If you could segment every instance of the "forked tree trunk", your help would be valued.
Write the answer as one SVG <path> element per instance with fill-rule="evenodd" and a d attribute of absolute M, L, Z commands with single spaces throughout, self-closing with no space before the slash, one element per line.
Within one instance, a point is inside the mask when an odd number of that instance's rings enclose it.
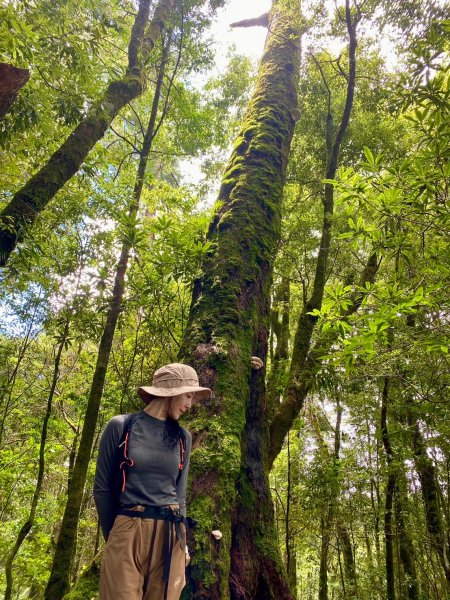
<path fill-rule="evenodd" d="M 120 257 L 116 269 L 112 299 L 106 315 L 106 322 L 98 349 L 97 360 L 90 391 L 77 455 L 72 475 L 69 481 L 67 500 L 60 532 L 58 538 L 50 576 L 45 595 L 45 600 L 60 600 L 69 588 L 71 568 L 75 553 L 78 522 L 88 467 L 91 457 L 99 410 L 116 326 L 122 306 L 122 302 L 125 289 L 125 279 L 133 235 L 129 235 L 123 244 Z M 169 44 L 164 49 L 155 90 L 150 118 L 140 154 L 138 169 L 129 216 L 132 223 L 138 211 L 149 153 L 154 136 L 158 108 L 168 54 Z"/>
<path fill-rule="evenodd" d="M 203 383 L 213 388 L 214 396 L 191 415 L 189 427 L 193 434 L 194 442 L 191 466 L 190 513 L 201 522 L 196 530 L 193 564 L 185 597 L 207 600 L 292 598 L 285 579 L 276 537 L 267 468 L 268 436 L 264 370 L 251 372 L 250 357 L 256 355 L 266 361 L 269 318 L 269 295 L 274 259 L 280 235 L 280 208 L 288 156 L 295 123 L 297 82 L 299 69 L 300 0 L 275 2 L 269 17 L 269 30 L 255 88 L 222 180 L 217 207 L 207 235 L 213 246 L 203 266 L 203 275 L 195 282 L 189 321 L 180 357 L 196 366 Z M 219 542 L 210 535 L 213 529 L 221 529 L 223 536 Z"/>
<path fill-rule="evenodd" d="M 128 50 L 128 67 L 124 77 L 109 84 L 102 98 L 93 104 L 81 122 L 49 160 L 15 195 L 0 215 L 0 266 L 4 266 L 17 243 L 22 240 L 28 229 L 32 227 L 38 215 L 44 210 L 48 203 L 65 184 L 79 169 L 94 146 L 103 136 L 116 116 L 123 107 L 142 93 L 145 88 L 146 71 L 144 65 L 161 34 L 164 24 L 176 0 L 161 0 L 155 9 L 152 21 L 148 23 L 151 0 L 140 0 L 139 7 L 132 30 Z"/>
<path fill-rule="evenodd" d="M 300 410 L 311 387 L 315 372 L 321 362 L 319 357 L 325 353 L 323 346 L 317 354 L 310 346 L 317 319 L 313 312 L 321 309 L 327 276 L 327 268 L 332 236 L 332 226 L 334 207 L 334 187 L 326 182 L 322 199 L 324 208 L 321 240 L 319 246 L 312 292 L 309 298 L 304 298 L 304 308 L 301 313 L 294 338 L 288 381 L 283 394 L 283 401 L 270 423 L 270 452 L 269 461 L 270 467 L 281 450 L 285 438 Z M 350 0 L 345 1 L 345 18 L 349 41 L 349 54 L 346 101 L 338 130 L 333 140 L 333 120 L 331 112 L 331 100 L 329 96 L 326 135 L 328 162 L 325 177 L 334 180 L 338 166 L 341 146 L 350 121 L 355 90 L 356 70 L 357 27 L 361 14 L 352 15 Z M 370 257 L 368 264 L 374 262 L 373 267 L 365 269 L 370 280 L 376 274 L 376 257 Z M 355 302 L 353 309 L 357 310 L 360 300 Z M 324 81 L 328 89 L 328 83 Z"/>

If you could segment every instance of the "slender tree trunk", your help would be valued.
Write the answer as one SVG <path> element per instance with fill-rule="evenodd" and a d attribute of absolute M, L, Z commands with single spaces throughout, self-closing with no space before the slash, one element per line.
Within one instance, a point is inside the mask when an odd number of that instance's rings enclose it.
<path fill-rule="evenodd" d="M 342 522 L 337 525 L 337 533 L 340 543 L 344 560 L 344 567 L 346 584 L 346 597 L 353 599 L 357 598 L 357 581 L 355 563 L 353 549 L 350 536 L 347 528 Z"/>
<path fill-rule="evenodd" d="M 393 453 L 389 437 L 387 422 L 387 417 L 389 394 L 389 378 L 385 376 L 382 394 L 381 419 L 380 423 L 382 439 L 388 465 L 388 476 L 386 488 L 384 523 L 385 545 L 386 583 L 386 588 L 387 600 L 395 600 L 396 595 L 395 590 L 395 572 L 394 553 L 393 549 L 394 543 L 393 520 L 393 500 L 395 492 L 396 479 L 392 464 L 393 462 Z"/>
<path fill-rule="evenodd" d="M 411 439 L 411 443 L 414 454 L 414 463 L 419 477 L 425 509 L 426 524 L 428 533 L 432 542 L 433 547 L 438 556 L 445 575 L 449 596 L 450 594 L 450 541 L 448 532 L 445 531 L 444 523 L 439 502 L 440 493 L 437 475 L 434 464 L 427 453 L 426 446 L 420 427 L 414 412 L 414 405 L 413 400 L 409 397 L 405 401 L 407 418 Z"/>
<path fill-rule="evenodd" d="M 269 406 L 269 418 L 271 418 L 278 408 L 280 401 L 280 397 L 285 386 L 285 378 L 288 365 L 290 332 L 290 316 L 289 312 L 290 292 L 290 284 L 289 279 L 284 277 L 277 289 L 274 300 L 274 305 L 271 310 L 271 334 L 276 335 L 276 345 L 271 362 L 272 366 L 267 381 L 267 395 Z"/>
<path fill-rule="evenodd" d="M 121 309 L 125 285 L 125 278 L 131 246 L 129 239 L 134 236 L 128 236 L 122 247 L 121 253 L 116 270 L 112 299 L 106 315 L 106 323 L 99 346 L 96 365 L 86 411 L 77 455 L 68 487 L 68 495 L 60 533 L 58 537 L 50 578 L 45 593 L 45 600 L 60 600 L 68 589 L 72 562 L 75 554 L 78 521 L 97 422 L 98 416 L 115 329 Z M 153 101 L 149 123 L 143 142 L 129 216 L 131 221 L 136 216 L 144 183 L 146 166 L 155 130 L 156 120 L 169 46 L 165 44 Z"/>
<path fill-rule="evenodd" d="M 400 488 L 401 487 L 397 485 L 394 501 L 394 506 L 398 535 L 400 559 L 402 563 L 406 579 L 407 594 L 409 600 L 419 600 L 419 591 L 415 565 L 414 547 L 404 520 L 404 511 L 402 495 Z"/>
<path fill-rule="evenodd" d="M 37 308 L 35 308 L 34 312 L 22 342 L 21 342 L 17 357 L 12 371 L 7 380 L 0 388 L 0 404 L 2 408 L 2 413 L 0 421 L 0 447 L 2 446 L 5 427 L 6 422 L 10 413 L 12 401 L 12 394 L 21 363 L 25 357 L 28 349 L 33 340 L 35 339 L 39 332 L 33 331 L 35 325 L 34 320 L 37 312 Z"/>
<path fill-rule="evenodd" d="M 180 356 L 195 366 L 203 382 L 214 390 L 213 398 L 190 417 L 189 429 L 193 432 L 194 444 L 191 465 L 191 512 L 200 522 L 195 534 L 195 553 L 186 596 L 211 600 L 292 598 L 286 580 L 277 543 L 267 469 L 268 436 L 264 370 L 251 371 L 250 356 L 258 356 L 266 362 L 269 319 L 269 297 L 274 259 L 280 235 L 281 203 L 287 161 L 295 123 L 291 110 L 297 107 L 297 81 L 299 69 L 300 1 L 275 2 L 269 17 L 269 30 L 255 88 L 222 181 L 217 208 L 207 235 L 214 245 L 203 267 L 203 275 L 195 283 L 189 320 Z M 211 538 L 212 529 L 220 529 L 224 537 L 218 542 Z"/>
<path fill-rule="evenodd" d="M 291 506 L 296 502 L 296 496 L 294 492 L 295 487 L 293 478 L 297 484 L 298 476 L 298 470 L 294 464 L 297 462 L 292 460 L 291 456 L 289 434 L 287 435 L 287 493 L 286 504 L 285 527 L 286 562 L 286 569 L 288 577 L 289 586 L 296 598 L 297 582 L 297 564 L 296 557 L 295 536 L 292 532 L 291 513 Z"/>
<path fill-rule="evenodd" d="M 280 451 L 285 437 L 302 407 L 304 400 L 310 389 L 314 373 L 320 363 L 319 354 L 310 351 L 312 335 L 318 318 L 312 312 L 321 308 L 326 280 L 328 259 L 330 251 L 334 205 L 334 187 L 328 183 L 324 187 L 323 204 L 324 208 L 323 223 L 312 293 L 310 298 L 305 299 L 304 308 L 300 316 L 294 338 L 288 382 L 283 395 L 283 401 L 270 424 L 270 452 L 269 461 L 270 467 Z M 349 60 L 346 102 L 338 131 L 332 142 L 332 118 L 330 101 L 327 119 L 327 134 L 328 164 L 326 174 L 326 179 L 334 179 L 338 164 L 341 146 L 350 121 L 355 88 L 356 72 L 356 53 L 357 43 L 356 30 L 359 17 L 352 17 L 349 0 L 345 2 L 345 16 L 349 40 Z"/>
<path fill-rule="evenodd" d="M 330 531 L 332 515 L 328 510 L 326 517 L 322 517 L 321 522 L 321 548 L 320 555 L 319 578 L 319 591 L 318 596 L 319 600 L 328 600 L 328 556 L 331 537 L 331 529 Z"/>
<path fill-rule="evenodd" d="M 109 84 L 102 98 L 91 106 L 84 118 L 58 150 L 53 154 L 45 166 L 28 181 L 23 188 L 18 191 L 0 215 L 0 266 L 4 266 L 17 243 L 22 240 L 28 229 L 32 227 L 37 217 L 55 195 L 78 170 L 93 147 L 103 136 L 118 113 L 126 104 L 140 95 L 145 88 L 146 70 L 144 65 L 161 34 L 164 24 L 174 5 L 175 0 L 161 0 L 155 9 L 152 21 L 148 24 L 151 0 L 140 0 L 138 10 L 132 30 L 128 50 L 128 67 L 124 77 Z"/>
<path fill-rule="evenodd" d="M 10 600 L 12 596 L 12 588 L 13 584 L 12 569 L 14 559 L 27 536 L 33 526 L 35 517 L 36 510 L 40 496 L 44 477 L 45 461 L 45 448 L 47 439 L 48 425 L 52 410 L 52 404 L 59 376 L 59 371 L 62 353 L 68 336 L 69 328 L 69 318 L 67 318 L 59 346 L 56 353 L 52 381 L 47 402 L 47 407 L 42 426 L 39 453 L 39 464 L 38 473 L 35 490 L 32 499 L 28 517 L 20 529 L 14 546 L 11 551 L 6 561 L 5 568 L 6 581 L 7 583 L 4 598 L 4 600 Z"/>
<path fill-rule="evenodd" d="M 333 524 L 335 519 L 336 505 L 339 494 L 339 482 L 341 425 L 342 419 L 342 408 L 337 395 L 336 414 L 336 419 L 334 443 L 334 453 L 330 451 L 325 441 L 316 416 L 312 411 L 310 417 L 313 431 L 315 435 L 318 445 L 321 450 L 327 465 L 332 463 L 333 467 L 331 478 L 327 483 L 328 487 L 327 491 L 326 502 L 321 519 L 321 545 L 319 575 L 319 587 L 318 600 L 328 600 L 328 567 L 329 551 L 333 530 Z"/>

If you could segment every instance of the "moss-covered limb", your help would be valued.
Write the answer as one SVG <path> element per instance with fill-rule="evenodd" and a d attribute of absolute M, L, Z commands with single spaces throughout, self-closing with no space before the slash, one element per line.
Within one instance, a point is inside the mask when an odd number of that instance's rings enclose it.
<path fill-rule="evenodd" d="M 151 0 L 140 0 L 138 12 L 135 20 L 129 45 L 130 62 L 123 78 L 109 84 L 102 98 L 92 105 L 83 119 L 62 145 L 50 158 L 46 165 L 29 180 L 15 195 L 0 215 L 0 266 L 4 266 L 17 243 L 22 240 L 28 228 L 32 227 L 36 218 L 54 196 L 79 169 L 85 159 L 96 143 L 101 139 L 116 116 L 125 105 L 143 92 L 146 78 L 144 65 L 149 54 L 161 34 L 163 25 L 174 5 L 175 0 L 161 0 L 155 10 L 152 21 L 146 29 Z"/>
<path fill-rule="evenodd" d="M 231 28 L 240 27 L 248 27 L 261 26 L 267 28 L 269 24 L 269 13 L 264 13 L 258 17 L 242 20 L 238 22 L 231 23 L 230 26 Z"/>
<path fill-rule="evenodd" d="M 256 85 L 224 175 L 216 209 L 208 234 L 212 247 L 203 267 L 203 274 L 195 283 L 190 315 L 181 356 L 197 368 L 202 382 L 213 388 L 215 398 L 201 406 L 188 425 L 194 435 L 194 448 L 191 465 L 191 512 L 201 515 L 206 525 L 201 524 L 195 533 L 195 548 L 190 585 L 194 598 L 229 599 L 229 582 L 232 515 L 236 493 L 235 484 L 245 463 L 242 459 L 242 440 L 246 423 L 251 377 L 250 356 L 258 354 L 265 360 L 269 312 L 269 294 L 273 262 L 280 234 L 280 206 L 288 154 L 295 124 L 290 112 L 297 104 L 296 89 L 299 66 L 299 3 L 294 1 L 289 11 L 277 5 L 271 16 L 271 25 Z M 221 530 L 224 536 L 220 542 L 211 544 L 210 530 L 212 526 Z M 206 515 L 201 509 L 207 502 Z"/>

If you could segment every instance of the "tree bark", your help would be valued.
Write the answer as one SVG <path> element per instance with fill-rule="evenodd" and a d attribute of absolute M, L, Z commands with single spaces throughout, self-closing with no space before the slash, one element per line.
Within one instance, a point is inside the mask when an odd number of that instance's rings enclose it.
<path fill-rule="evenodd" d="M 414 412 L 414 401 L 408 396 L 405 403 L 406 413 L 414 456 L 414 463 L 419 477 L 425 509 L 426 524 L 428 533 L 432 542 L 433 547 L 437 554 L 444 572 L 449 593 L 450 593 L 450 541 L 449 536 L 444 527 L 439 500 L 439 485 L 434 464 L 427 453 L 426 446 L 420 427 Z"/>
<path fill-rule="evenodd" d="M 397 486 L 394 501 L 394 508 L 398 534 L 400 559 L 402 563 L 406 579 L 407 594 L 409 600 L 419 600 L 419 590 L 415 566 L 414 547 L 405 523 L 404 516 L 404 511 L 402 493 L 398 484 Z"/>
<path fill-rule="evenodd" d="M 203 275 L 195 282 L 188 325 L 180 355 L 196 367 L 203 382 L 213 389 L 213 398 L 191 415 L 189 429 L 193 432 L 194 444 L 191 465 L 190 511 L 200 522 L 195 535 L 195 550 L 186 597 L 213 600 L 253 598 L 292 598 L 285 577 L 277 544 L 267 467 L 268 438 L 264 370 L 251 372 L 250 357 L 255 355 L 266 361 L 269 318 L 269 296 L 274 258 L 280 237 L 281 201 L 289 151 L 295 123 L 289 111 L 297 106 L 297 81 L 299 69 L 300 2 L 275 2 L 270 15 L 270 26 L 255 88 L 222 180 L 217 207 L 207 235 L 213 245 L 203 267 Z M 220 543 L 212 540 L 210 531 L 219 528 L 224 535 Z"/>
<path fill-rule="evenodd" d="M 390 442 L 387 424 L 387 416 L 389 396 L 389 378 L 385 376 L 383 386 L 380 425 L 383 444 L 385 450 L 388 467 L 388 477 L 386 487 L 384 523 L 385 543 L 386 586 L 387 600 L 395 600 L 396 595 L 395 586 L 395 568 L 393 546 L 394 541 L 393 522 L 393 500 L 395 492 L 396 480 L 392 465 L 393 461 L 393 452 Z"/>
<path fill-rule="evenodd" d="M 16 99 L 20 90 L 27 82 L 29 80 L 30 74 L 29 70 L 15 67 L 7 63 L 0 63 L 0 120 L 8 113 L 12 105 Z"/>
<path fill-rule="evenodd" d="M 295 534 L 292 530 L 291 515 L 291 506 L 298 501 L 297 494 L 294 493 L 295 486 L 293 484 L 293 478 L 298 484 L 298 473 L 297 458 L 293 461 L 291 457 L 289 434 L 287 435 L 287 494 L 286 503 L 285 526 L 286 565 L 286 569 L 289 585 L 293 593 L 294 597 L 297 597 L 297 579 L 296 540 Z"/>
<path fill-rule="evenodd" d="M 16 194 L 0 215 L 0 266 L 4 266 L 17 243 L 21 241 L 40 213 L 54 196 L 79 169 L 85 159 L 96 143 L 101 139 L 120 110 L 144 91 L 146 76 L 145 62 L 161 34 L 164 24 L 174 5 L 174 0 L 161 0 L 156 7 L 152 21 L 148 24 L 149 12 L 151 0 L 140 0 L 139 7 L 132 30 L 128 50 L 128 66 L 124 77 L 109 84 L 102 98 L 91 106 L 84 118 L 61 146 L 51 157 L 45 166 L 28 181 Z"/>
<path fill-rule="evenodd" d="M 100 405 L 116 326 L 121 309 L 125 286 L 125 279 L 133 236 L 128 236 L 123 243 L 120 257 L 116 269 L 112 299 L 106 315 L 106 322 L 99 346 L 96 365 L 87 406 L 77 455 L 72 475 L 69 481 L 67 501 L 53 561 L 52 568 L 45 594 L 45 600 L 60 600 L 69 588 L 71 567 L 75 553 L 78 521 L 86 479 L 88 466 L 90 461 Z M 132 223 L 137 213 L 144 182 L 147 162 L 155 131 L 157 113 L 168 54 L 169 44 L 165 44 L 153 100 L 152 108 L 148 126 L 142 146 L 129 217 Z"/>
<path fill-rule="evenodd" d="M 328 596 L 328 562 L 329 552 L 333 531 L 333 525 L 335 520 L 336 506 L 339 494 L 340 449 L 341 437 L 342 407 L 340 403 L 339 396 L 336 396 L 336 423 L 334 433 L 334 452 L 331 452 L 325 440 L 313 408 L 309 412 L 308 416 L 313 434 L 317 442 L 318 450 L 322 455 L 326 466 L 326 470 L 329 471 L 329 465 L 334 466 L 328 477 L 325 501 L 321 517 L 321 544 L 319 574 L 319 585 L 318 600 L 327 600 Z"/>
<path fill-rule="evenodd" d="M 337 533 L 342 549 L 344 560 L 344 567 L 346 584 L 346 597 L 353 599 L 358 598 L 357 589 L 357 580 L 355 562 L 353 549 L 348 529 L 342 522 L 337 524 Z"/>

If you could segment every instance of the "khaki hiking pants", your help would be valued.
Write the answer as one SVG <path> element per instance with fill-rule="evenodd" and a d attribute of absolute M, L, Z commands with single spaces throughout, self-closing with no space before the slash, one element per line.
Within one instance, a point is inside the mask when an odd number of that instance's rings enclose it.
<path fill-rule="evenodd" d="M 164 600 L 178 600 L 185 583 L 185 547 L 181 548 L 174 532 L 171 540 L 172 554 L 169 579 L 165 597 L 165 584 L 163 580 L 163 545 L 164 521 L 160 520 L 118 515 L 115 521 L 107 542 L 100 575 L 100 589 L 99 600 Z"/>

